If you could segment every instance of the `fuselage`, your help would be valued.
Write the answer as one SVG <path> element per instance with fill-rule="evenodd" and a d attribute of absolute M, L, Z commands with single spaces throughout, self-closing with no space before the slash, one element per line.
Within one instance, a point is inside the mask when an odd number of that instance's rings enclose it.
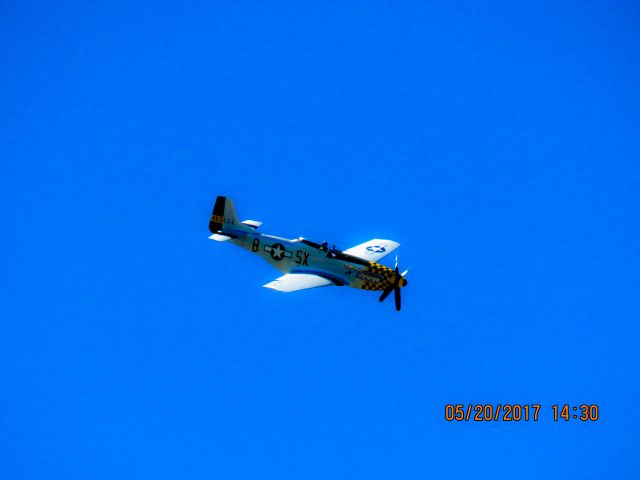
<path fill-rule="evenodd" d="M 228 241 L 239 246 L 262 258 L 279 271 L 283 273 L 301 273 L 317 275 L 328 279 L 340 286 L 345 285 L 366 290 L 384 290 L 392 284 L 395 277 L 394 270 L 383 265 L 362 259 L 302 238 L 288 239 L 259 233 L 255 230 Z"/>

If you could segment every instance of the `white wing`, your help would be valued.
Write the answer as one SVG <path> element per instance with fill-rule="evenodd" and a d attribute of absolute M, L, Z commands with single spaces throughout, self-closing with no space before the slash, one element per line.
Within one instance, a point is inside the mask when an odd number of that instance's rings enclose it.
<path fill-rule="evenodd" d="M 264 285 L 264 287 L 283 292 L 291 292 L 306 289 L 325 286 L 334 285 L 333 282 L 317 275 L 309 274 L 286 274 L 269 283 Z"/>
<path fill-rule="evenodd" d="M 346 250 L 343 253 L 355 256 L 365 260 L 376 262 L 400 246 L 400 244 L 392 240 L 374 239 Z"/>

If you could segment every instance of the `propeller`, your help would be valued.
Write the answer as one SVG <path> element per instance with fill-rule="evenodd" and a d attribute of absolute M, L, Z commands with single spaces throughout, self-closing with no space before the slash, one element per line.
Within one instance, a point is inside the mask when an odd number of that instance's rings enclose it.
<path fill-rule="evenodd" d="M 408 271 L 408 269 L 401 273 L 399 272 L 398 263 L 398 259 L 396 255 L 396 261 L 394 270 L 395 274 L 394 278 L 390 286 L 385 289 L 379 298 L 379 302 L 383 302 L 390 294 L 393 290 L 394 293 L 395 305 L 397 311 L 400 311 L 401 307 L 401 296 L 400 289 L 404 287 L 408 284 L 407 280 L 404 278 Z"/>

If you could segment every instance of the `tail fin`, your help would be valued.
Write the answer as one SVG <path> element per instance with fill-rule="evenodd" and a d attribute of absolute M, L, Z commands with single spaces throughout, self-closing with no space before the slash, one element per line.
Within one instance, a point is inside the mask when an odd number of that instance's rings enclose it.
<path fill-rule="evenodd" d="M 213 234 L 237 231 L 252 231 L 253 229 L 241 223 L 237 216 L 234 205 L 232 200 L 223 196 L 218 196 L 215 203 L 209 225 L 209 229 Z"/>

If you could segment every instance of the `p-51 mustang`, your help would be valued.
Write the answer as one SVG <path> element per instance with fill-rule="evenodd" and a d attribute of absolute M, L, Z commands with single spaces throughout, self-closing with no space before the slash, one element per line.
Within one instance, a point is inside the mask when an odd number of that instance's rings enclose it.
<path fill-rule="evenodd" d="M 218 241 L 228 241 L 260 256 L 284 275 L 263 286 L 283 292 L 289 292 L 317 287 L 334 285 L 339 286 L 347 285 L 356 288 L 383 292 L 378 301 L 382 302 L 393 290 L 395 299 L 396 310 L 400 312 L 401 304 L 400 290 L 408 284 L 405 278 L 407 270 L 400 274 L 396 258 L 395 270 L 376 262 L 397 248 L 399 243 L 389 240 L 374 239 L 341 252 L 334 247 L 329 249 L 327 243 L 318 244 L 300 237 L 292 240 L 258 233 L 257 229 L 263 223 L 252 220 L 239 221 L 232 200 L 218 195 L 208 227 L 212 234 L 209 238 Z"/>

